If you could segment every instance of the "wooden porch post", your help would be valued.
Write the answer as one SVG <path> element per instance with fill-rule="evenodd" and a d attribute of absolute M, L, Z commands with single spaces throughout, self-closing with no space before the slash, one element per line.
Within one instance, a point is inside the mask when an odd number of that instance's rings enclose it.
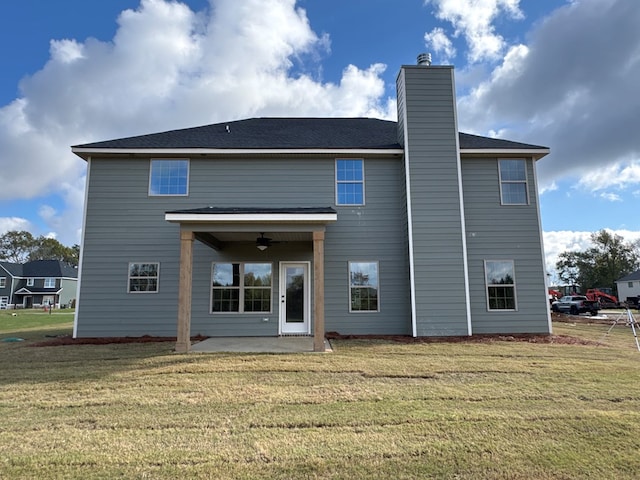
<path fill-rule="evenodd" d="M 325 330 L 324 307 L 324 238 L 325 236 L 324 231 L 313 231 L 313 238 L 314 287 L 314 294 L 313 298 L 314 304 L 314 329 L 313 348 L 314 352 L 325 352 Z"/>
<path fill-rule="evenodd" d="M 180 231 L 180 266 L 179 281 L 178 304 L 177 339 L 175 350 L 178 353 L 188 353 L 191 347 L 190 338 L 191 309 L 192 289 L 192 277 L 193 247 L 194 233 L 191 231 Z"/>

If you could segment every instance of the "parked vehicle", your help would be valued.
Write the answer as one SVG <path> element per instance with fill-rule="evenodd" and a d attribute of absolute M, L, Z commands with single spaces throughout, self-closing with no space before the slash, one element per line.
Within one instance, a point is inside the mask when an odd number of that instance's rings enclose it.
<path fill-rule="evenodd" d="M 581 295 L 571 295 L 562 297 L 560 300 L 552 303 L 552 311 L 556 312 L 569 313 L 573 315 L 577 315 L 581 313 L 589 313 L 593 316 L 597 315 L 600 308 L 600 305 L 598 301 L 590 300 L 585 296 Z"/>

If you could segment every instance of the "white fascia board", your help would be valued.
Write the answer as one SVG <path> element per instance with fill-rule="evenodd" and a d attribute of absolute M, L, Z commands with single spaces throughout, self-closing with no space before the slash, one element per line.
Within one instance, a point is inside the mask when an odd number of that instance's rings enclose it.
<path fill-rule="evenodd" d="M 507 155 L 522 156 L 531 156 L 537 159 L 544 157 L 550 153 L 550 149 L 494 149 L 460 149 L 460 154 L 474 154 L 503 156 Z"/>
<path fill-rule="evenodd" d="M 320 148 L 308 149 L 287 149 L 283 148 L 275 149 L 226 149 L 204 148 L 164 149 L 130 149 L 124 148 L 120 149 L 116 148 L 111 149 L 91 148 L 79 148 L 73 147 L 72 152 L 76 154 L 84 154 L 88 155 L 103 154 L 138 154 L 159 156 L 166 155 L 181 155 L 234 154 L 250 155 L 255 154 L 331 154 L 339 155 L 352 154 L 364 155 L 385 154 L 400 155 L 404 153 L 404 149 L 324 149 Z"/>
<path fill-rule="evenodd" d="M 221 223 L 241 223 L 262 222 L 307 223 L 325 223 L 337 221 L 337 213 L 307 214 L 267 214 L 263 213 L 249 214 L 210 214 L 182 213 L 165 213 L 165 220 L 169 222 L 184 223 Z"/>

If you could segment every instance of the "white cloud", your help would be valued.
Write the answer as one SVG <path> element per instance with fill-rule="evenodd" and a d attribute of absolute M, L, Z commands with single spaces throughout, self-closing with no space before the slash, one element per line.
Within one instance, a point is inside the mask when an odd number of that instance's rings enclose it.
<path fill-rule="evenodd" d="M 621 202 L 622 198 L 618 194 L 611 192 L 603 192 L 600 194 L 600 198 L 602 198 L 608 201 L 613 202 Z"/>
<path fill-rule="evenodd" d="M 493 61 L 499 59 L 506 45 L 504 38 L 496 32 L 493 22 L 501 15 L 506 15 L 511 18 L 516 19 L 523 18 L 523 14 L 519 7 L 519 0 L 425 0 L 426 4 L 431 4 L 435 6 L 435 16 L 440 19 L 451 23 L 455 30 L 454 37 L 463 36 L 468 44 L 468 60 L 472 63 L 488 60 Z"/>
<path fill-rule="evenodd" d="M 18 217 L 0 217 L 0 236 L 10 231 L 31 231 L 32 226 L 30 222 L 26 219 Z"/>
<path fill-rule="evenodd" d="M 182 3 L 166 0 L 142 0 L 138 9 L 122 11 L 118 19 L 118 29 L 112 41 L 104 42 L 90 38 L 82 42 L 73 39 L 51 40 L 50 59 L 42 69 L 21 82 L 21 97 L 0 109 L 0 199 L 33 198 L 55 193 L 66 200 L 65 210 L 57 211 L 48 206 L 41 207 L 41 216 L 60 238 L 72 243 L 77 242 L 81 219 L 82 187 L 85 163 L 70 153 L 69 145 L 93 141 L 256 116 L 294 115 L 299 116 L 371 116 L 389 118 L 395 117 L 395 100 L 384 98 L 383 64 L 375 64 L 363 69 L 352 65 L 346 66 L 339 83 L 321 83 L 294 67 L 315 62 L 329 47 L 329 37 L 317 35 L 311 28 L 304 9 L 296 8 L 295 0 L 217 0 L 207 12 L 195 13 Z M 73 238 L 66 238 L 73 231 Z"/>
<path fill-rule="evenodd" d="M 456 51 L 451 41 L 447 36 L 445 32 L 442 28 L 438 27 L 424 35 L 425 45 L 441 58 L 439 63 L 447 64 L 456 55 Z"/>
<path fill-rule="evenodd" d="M 640 97 L 637 93 L 637 80 L 640 76 L 640 38 L 637 34 L 637 27 L 640 23 L 640 11 L 635 0 L 583 0 L 569 3 L 552 12 L 528 33 L 526 45 L 512 45 L 500 64 L 466 96 L 459 100 L 459 115 L 462 131 L 471 130 L 481 134 L 494 129 L 506 138 L 549 146 L 552 153 L 538 164 L 539 180 L 543 190 L 549 184 L 562 178 L 579 179 L 581 188 L 600 190 L 611 188 L 631 188 L 639 183 L 640 147 L 635 133 L 640 127 Z"/>
<path fill-rule="evenodd" d="M 589 171 L 582 175 L 578 183 L 579 187 L 593 192 L 613 187 L 621 189 L 626 189 L 627 187 L 640 184 L 640 158 L 637 160 L 631 160 L 626 163 L 621 161 L 595 169 Z"/>

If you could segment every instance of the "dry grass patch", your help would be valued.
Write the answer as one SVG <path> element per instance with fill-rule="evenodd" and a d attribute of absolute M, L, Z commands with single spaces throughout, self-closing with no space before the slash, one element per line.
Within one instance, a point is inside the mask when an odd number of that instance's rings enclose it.
<path fill-rule="evenodd" d="M 78 345 L 27 349 L 28 344 L 42 339 L 32 333 L 24 344 L 0 344 L 0 459 L 0 478 L 304 478 L 635 478 L 640 470 L 639 355 L 629 328 L 620 326 L 604 337 L 608 325 L 556 324 L 556 333 L 591 340 L 591 345 L 534 344 L 521 342 L 404 344 L 380 340 L 334 340 L 334 354 L 200 354 L 185 356 L 171 353 L 172 344 Z"/>

